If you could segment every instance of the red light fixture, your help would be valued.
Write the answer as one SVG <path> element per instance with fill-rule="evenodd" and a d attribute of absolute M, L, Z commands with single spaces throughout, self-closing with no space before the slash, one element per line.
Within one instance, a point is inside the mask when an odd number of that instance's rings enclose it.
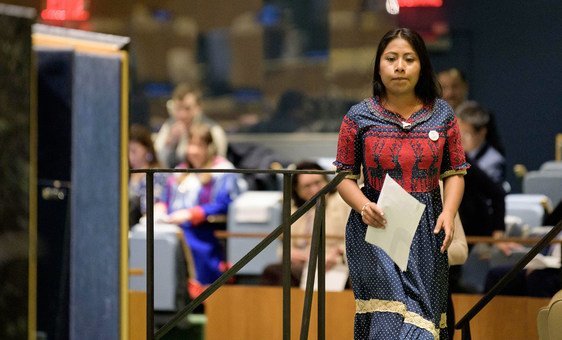
<path fill-rule="evenodd" d="M 46 0 L 46 4 L 45 8 L 41 13 L 41 19 L 48 21 L 84 21 L 88 19 L 90 14 L 86 9 L 86 2 L 89 0 Z"/>
<path fill-rule="evenodd" d="M 402 7 L 442 7 L 443 4 L 443 0 L 398 0 L 399 6 Z"/>

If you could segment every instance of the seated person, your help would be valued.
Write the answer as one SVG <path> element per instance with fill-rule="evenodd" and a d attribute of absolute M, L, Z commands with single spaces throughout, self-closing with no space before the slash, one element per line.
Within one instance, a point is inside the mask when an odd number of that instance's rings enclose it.
<path fill-rule="evenodd" d="M 505 192 L 502 185 L 505 161 L 502 155 L 492 147 L 486 144 L 487 125 L 490 117 L 487 111 L 473 101 L 467 101 L 459 105 L 456 114 L 458 119 L 462 145 L 472 166 L 465 177 L 465 189 L 459 210 L 459 214 L 467 236 L 489 236 L 501 234 L 505 229 Z"/>
<path fill-rule="evenodd" d="M 150 131 L 144 126 L 135 124 L 130 127 L 128 153 L 129 163 L 130 169 L 139 169 L 160 168 L 161 166 L 156 155 L 151 137 Z M 132 173 L 129 178 L 129 221 L 131 227 L 139 222 L 142 217 L 146 215 L 146 177 L 145 173 Z M 156 201 L 161 196 L 166 180 L 166 174 L 159 173 L 154 175 L 154 196 Z"/>
<path fill-rule="evenodd" d="M 344 243 L 345 227 L 351 209 L 343 200 L 335 189 L 330 194 L 326 195 L 325 221 L 326 239 L 326 271 L 330 270 L 335 264 L 341 264 L 345 262 L 344 255 L 345 248 Z M 329 181 L 326 175 L 318 174 L 298 174 L 292 176 L 292 214 L 325 186 Z M 300 286 L 303 271 L 308 262 L 310 251 L 310 238 L 294 237 L 291 240 L 291 286 Z M 315 213 L 315 209 L 311 208 L 292 225 L 291 233 L 295 236 L 300 235 L 312 235 Z M 282 264 L 272 264 L 265 269 L 261 279 L 261 285 L 282 285 Z M 296 170 L 326 170 L 314 162 L 303 161 L 296 166 Z"/>
<path fill-rule="evenodd" d="M 504 219 L 505 217 L 505 192 L 502 186 L 494 181 L 482 170 L 477 165 L 473 165 L 465 176 L 465 189 L 462 201 L 459 207 L 459 214 L 467 236 L 498 236 L 504 233 L 505 227 Z"/>
<path fill-rule="evenodd" d="M 446 70 L 442 71 L 437 74 L 437 77 L 442 89 L 442 96 L 452 108 L 456 111 L 457 107 L 462 103 L 467 100 L 468 95 L 469 87 L 468 83 L 463 73 L 459 70 L 455 68 L 451 68 Z"/>
<path fill-rule="evenodd" d="M 504 287 L 499 293 L 503 295 L 521 296 L 542 297 L 551 297 L 560 289 L 562 282 L 560 272 L 560 243 L 549 245 L 543 252 L 545 257 L 549 257 L 554 260 L 553 263 L 559 263 L 556 265 L 543 265 L 545 263 L 531 261 L 527 267 L 517 273 L 513 280 Z M 485 292 L 490 291 L 512 268 L 512 266 L 500 266 L 491 269 L 488 273 L 486 279 Z"/>
<path fill-rule="evenodd" d="M 467 154 L 467 161 L 472 164 L 477 166 L 482 170 L 496 183 L 503 184 L 505 180 L 505 159 L 503 155 L 487 141 L 487 136 L 489 132 L 489 126 L 491 123 L 491 117 L 488 111 L 483 108 L 474 101 L 466 101 L 457 107 L 455 111 L 457 117 L 463 145 L 464 149 Z"/>
<path fill-rule="evenodd" d="M 212 215 L 223 215 L 227 213 L 229 205 L 240 192 L 239 175 L 232 173 L 178 173 L 169 177 L 162 198 L 155 208 L 155 215 L 158 221 L 178 225 L 182 228 L 187 243 L 192 253 L 196 272 L 197 283 L 204 285 L 212 284 L 226 269 L 225 258 L 225 253 L 222 245 L 215 236 L 215 224 L 208 222 L 207 218 Z M 195 124 L 190 127 L 188 134 L 189 138 L 183 161 L 177 168 L 209 169 L 231 169 L 235 167 L 230 162 L 217 154 L 210 126 L 202 124 Z"/>
<path fill-rule="evenodd" d="M 172 94 L 172 98 L 167 104 L 171 117 L 164 122 L 159 131 L 155 141 L 155 148 L 159 158 L 165 167 L 173 167 L 183 160 L 188 139 L 188 131 L 191 125 L 198 123 L 202 123 L 211 126 L 211 132 L 218 155 L 225 156 L 227 151 L 227 138 L 225 133 L 221 126 L 203 113 L 201 102 L 202 93 L 198 88 L 189 84 L 183 83 L 177 86 Z"/>
<path fill-rule="evenodd" d="M 478 163 L 473 162 L 471 167 L 464 176 L 465 184 L 464 194 L 458 211 L 466 236 L 492 236 L 496 238 L 501 238 L 505 230 L 505 192 L 501 183 L 495 181 L 483 170 L 479 167 Z M 478 258 L 478 264 L 471 264 L 471 268 L 454 266 L 450 268 L 450 288 L 452 292 L 473 293 L 479 293 L 483 288 L 486 274 L 484 269 L 489 263 L 489 259 L 485 257 L 484 251 L 489 250 L 487 246 L 474 247 L 470 244 L 469 249 L 473 254 L 472 258 Z M 465 151 L 474 150 L 474 130 L 460 127 L 461 142 Z M 504 254 L 509 255 L 512 250 L 522 248 L 522 245 L 510 242 L 503 242 L 495 244 Z M 470 269 L 477 272 L 477 277 Z M 471 158 L 467 154 L 467 159 Z"/>

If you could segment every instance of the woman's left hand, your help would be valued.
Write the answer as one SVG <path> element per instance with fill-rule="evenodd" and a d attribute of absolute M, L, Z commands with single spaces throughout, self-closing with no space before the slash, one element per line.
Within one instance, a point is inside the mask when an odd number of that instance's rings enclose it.
<path fill-rule="evenodd" d="M 445 237 L 441 248 L 440 250 L 442 254 L 447 250 L 451 243 L 453 239 L 454 233 L 454 214 L 449 213 L 444 210 L 439 216 L 434 229 L 434 233 L 437 234 L 443 229 L 445 233 Z"/>

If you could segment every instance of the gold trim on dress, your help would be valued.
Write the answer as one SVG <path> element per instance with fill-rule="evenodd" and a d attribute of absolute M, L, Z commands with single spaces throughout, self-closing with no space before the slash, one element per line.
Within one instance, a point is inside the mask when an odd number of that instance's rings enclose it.
<path fill-rule="evenodd" d="M 467 174 L 467 170 L 465 169 L 461 169 L 463 170 L 449 170 L 440 175 L 440 179 L 443 179 L 450 176 L 455 175 L 465 175 Z"/>
<path fill-rule="evenodd" d="M 446 328 L 447 326 L 447 317 L 446 313 L 442 313 L 441 316 L 441 318 L 439 326 L 441 328 Z M 450 335 L 451 337 L 452 339 L 452 335 Z"/>
<path fill-rule="evenodd" d="M 431 333 L 436 340 L 439 340 L 439 333 L 434 324 L 420 315 L 414 312 L 408 311 L 406 306 L 404 303 L 397 301 L 381 300 L 377 299 L 363 300 L 356 299 L 356 313 L 358 314 L 380 312 L 385 312 L 396 313 L 402 315 L 405 323 L 411 324 L 419 328 L 426 330 Z M 439 327 L 442 328 L 446 327 L 446 314 L 442 313 Z"/>

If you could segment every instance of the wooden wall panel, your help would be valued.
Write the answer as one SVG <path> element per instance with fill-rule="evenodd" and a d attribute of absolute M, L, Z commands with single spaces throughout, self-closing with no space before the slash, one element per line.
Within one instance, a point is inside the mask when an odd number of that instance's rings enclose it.
<path fill-rule="evenodd" d="M 208 299 L 205 306 L 208 320 L 206 328 L 207 340 L 231 339 L 238 340 L 282 339 L 282 289 L 278 287 L 244 286 L 224 286 Z M 472 339 L 499 339 L 522 340 L 538 339 L 536 319 L 539 308 L 548 304 L 549 299 L 539 298 L 498 296 L 471 322 Z M 352 292 L 348 290 L 343 292 L 329 292 L 326 296 L 326 339 L 353 339 L 353 321 L 355 305 Z M 301 289 L 293 289 L 291 300 L 291 339 L 299 339 L 304 293 Z M 455 295 L 453 296 L 457 321 L 480 299 L 481 295 Z M 309 339 L 317 339 L 316 299 L 313 301 Z M 460 331 L 456 331 L 454 339 L 460 339 Z"/>

